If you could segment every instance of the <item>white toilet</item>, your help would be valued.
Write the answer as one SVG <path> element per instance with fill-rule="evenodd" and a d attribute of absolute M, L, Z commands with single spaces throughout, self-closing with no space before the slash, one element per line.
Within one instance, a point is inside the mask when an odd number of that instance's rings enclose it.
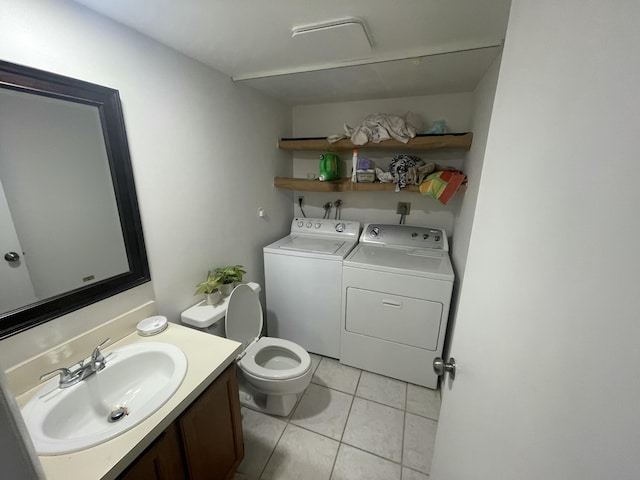
<path fill-rule="evenodd" d="M 260 338 L 263 326 L 263 314 L 258 295 L 249 285 L 240 284 L 233 291 L 228 300 L 225 321 L 226 337 L 243 344 L 243 351 L 238 357 L 240 397 L 241 404 L 273 415 L 288 416 L 295 405 L 299 394 L 303 392 L 309 384 L 312 376 L 311 359 L 308 352 L 294 342 L 282 339 L 265 337 Z"/>

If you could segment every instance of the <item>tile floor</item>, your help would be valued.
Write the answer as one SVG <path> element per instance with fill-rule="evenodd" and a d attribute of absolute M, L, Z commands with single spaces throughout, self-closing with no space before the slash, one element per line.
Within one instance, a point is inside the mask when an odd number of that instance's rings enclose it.
<path fill-rule="evenodd" d="M 245 448 L 245 458 L 239 468 L 235 480 L 418 480 L 428 479 L 440 405 L 439 392 L 343 365 L 336 360 L 312 355 L 314 374 L 311 383 L 288 418 L 270 416 L 242 407 Z"/>

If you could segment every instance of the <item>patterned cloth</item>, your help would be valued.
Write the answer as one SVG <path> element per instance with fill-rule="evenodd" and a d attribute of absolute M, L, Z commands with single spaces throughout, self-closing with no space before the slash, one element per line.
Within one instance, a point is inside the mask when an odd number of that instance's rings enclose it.
<path fill-rule="evenodd" d="M 398 191 L 409 183 L 407 177 L 407 173 L 411 167 L 415 167 L 423 161 L 419 158 L 420 157 L 402 154 L 394 156 L 389 166 L 389 172 L 394 175 L 396 182 L 396 191 Z"/>

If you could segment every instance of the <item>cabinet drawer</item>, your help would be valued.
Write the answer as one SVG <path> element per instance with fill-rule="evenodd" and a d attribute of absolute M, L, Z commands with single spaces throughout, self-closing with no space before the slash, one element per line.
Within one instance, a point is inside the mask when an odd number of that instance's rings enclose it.
<path fill-rule="evenodd" d="M 429 350 L 436 351 L 442 318 L 443 305 L 438 302 L 349 287 L 346 291 L 346 316 L 345 327 L 347 331 Z"/>

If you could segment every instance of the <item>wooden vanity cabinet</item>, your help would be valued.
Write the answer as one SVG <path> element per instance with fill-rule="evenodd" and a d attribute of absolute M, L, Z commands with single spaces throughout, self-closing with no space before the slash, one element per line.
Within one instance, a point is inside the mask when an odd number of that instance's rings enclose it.
<path fill-rule="evenodd" d="M 178 420 L 181 432 L 187 469 L 191 480 L 212 479 L 231 479 L 244 456 L 244 449 L 236 367 L 234 362 L 187 410 Z"/>
<path fill-rule="evenodd" d="M 119 480 L 185 480 L 188 478 L 186 474 L 182 453 L 180 439 L 180 434 L 177 423 L 173 422 L 166 431 L 165 430 L 143 454 L 138 457 L 135 461 L 119 478 Z"/>
<path fill-rule="evenodd" d="M 139 458 L 120 476 L 118 480 L 178 480 L 182 479 L 201 480 L 222 480 L 231 479 L 244 456 L 241 416 L 235 363 L 233 363 L 197 398 L 178 419 L 169 426 Z"/>

